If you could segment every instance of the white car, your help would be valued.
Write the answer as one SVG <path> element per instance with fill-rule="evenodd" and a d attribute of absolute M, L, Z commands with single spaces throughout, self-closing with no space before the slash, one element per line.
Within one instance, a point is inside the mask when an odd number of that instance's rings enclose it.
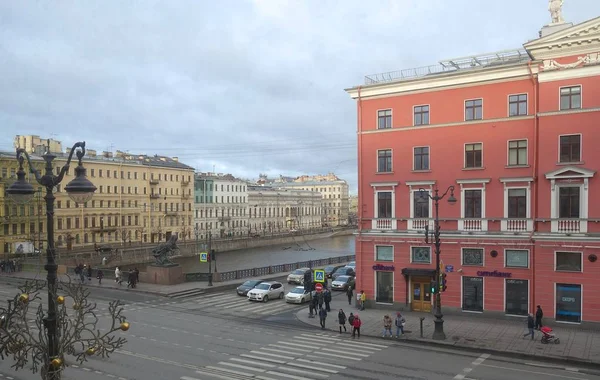
<path fill-rule="evenodd" d="M 287 280 L 288 284 L 300 284 L 300 285 L 304 284 L 304 279 L 305 273 L 309 272 L 312 270 L 309 268 L 298 268 L 288 275 Z"/>
<path fill-rule="evenodd" d="M 268 282 L 264 282 L 258 285 L 253 289 L 248 292 L 248 300 L 251 301 L 267 302 L 271 299 L 284 299 L 285 290 L 282 284 L 278 282 L 272 281 Z"/>
<path fill-rule="evenodd" d="M 303 286 L 294 287 L 291 291 L 286 294 L 285 298 L 287 303 L 297 303 L 301 304 L 305 302 L 310 301 L 311 299 L 310 291 L 306 291 Z"/>

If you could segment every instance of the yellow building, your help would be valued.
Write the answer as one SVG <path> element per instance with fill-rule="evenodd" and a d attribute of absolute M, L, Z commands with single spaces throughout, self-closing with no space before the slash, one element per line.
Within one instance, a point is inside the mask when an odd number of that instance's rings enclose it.
<path fill-rule="evenodd" d="M 58 250 L 87 250 L 96 245 L 128 245 L 138 243 L 158 243 L 177 233 L 181 241 L 189 239 L 192 233 L 193 199 L 193 183 L 194 169 L 179 162 L 177 158 L 159 156 L 133 155 L 117 151 L 116 155 L 106 151 L 99 155 L 93 150 L 87 150 L 84 159 L 87 175 L 97 188 L 93 198 L 85 204 L 75 204 L 64 190 L 64 186 L 74 178 L 75 158 L 63 181 L 55 190 L 55 239 Z M 4 188 L 14 181 L 17 164 L 14 152 L 0 152 L 0 249 L 0 253 L 14 253 L 18 244 L 46 248 L 46 221 L 44 196 L 35 196 L 28 205 L 17 205 L 5 197 Z M 66 153 L 55 153 L 54 167 L 57 173 L 66 162 L 68 149 Z M 32 160 L 39 169 L 43 164 L 40 155 L 31 155 Z M 36 186 L 35 180 L 30 174 L 30 181 Z"/>

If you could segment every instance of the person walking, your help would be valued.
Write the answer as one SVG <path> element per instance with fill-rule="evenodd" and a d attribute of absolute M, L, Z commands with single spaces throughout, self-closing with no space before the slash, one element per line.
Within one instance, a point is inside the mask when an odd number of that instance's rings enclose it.
<path fill-rule="evenodd" d="M 364 291 L 365 290 L 361 290 L 360 295 L 360 310 L 365 310 L 366 296 L 366 295 Z"/>
<path fill-rule="evenodd" d="M 134 269 L 135 282 L 136 286 L 139 281 L 139 271 L 137 267 L 134 268 Z"/>
<path fill-rule="evenodd" d="M 383 319 L 383 332 L 382 337 L 386 338 L 388 331 L 391 339 L 392 336 L 393 338 L 392 327 L 392 320 L 389 315 L 386 314 Z"/>
<path fill-rule="evenodd" d="M 87 267 L 87 273 L 88 281 L 91 282 L 92 276 L 92 269 L 91 265 Z"/>
<path fill-rule="evenodd" d="M 346 321 L 346 316 L 343 310 L 341 308 L 338 313 L 339 331 L 341 335 L 342 331 L 342 327 L 345 333 L 347 330 L 345 325 Z"/>
<path fill-rule="evenodd" d="M 320 320 L 321 329 L 325 329 L 325 323 L 327 315 L 327 312 L 325 308 L 320 308 L 319 312 L 319 316 Z"/>
<path fill-rule="evenodd" d="M 353 326 L 354 318 L 355 318 L 353 313 L 351 312 L 349 316 L 348 317 L 348 323 L 351 330 L 353 331 Z"/>
<path fill-rule="evenodd" d="M 104 275 L 103 271 L 100 269 L 98 269 L 97 272 L 97 274 L 96 278 L 98 279 L 98 283 L 101 284 L 102 278 L 103 280 Z"/>
<path fill-rule="evenodd" d="M 396 332 L 396 338 L 399 338 L 400 334 L 404 335 L 404 326 L 406 321 L 404 317 L 402 316 L 400 312 L 397 312 L 397 315 L 395 320 Z"/>
<path fill-rule="evenodd" d="M 323 292 L 319 293 L 317 293 L 318 304 L 318 308 L 321 309 L 323 308 L 324 298 Z"/>
<path fill-rule="evenodd" d="M 524 338 L 530 335 L 531 335 L 531 340 L 534 340 L 534 332 L 535 324 L 533 315 L 530 313 L 527 318 L 527 323 L 528 333 L 524 334 L 523 336 Z"/>
<path fill-rule="evenodd" d="M 534 328 L 537 330 L 539 330 L 543 325 L 542 326 L 543 311 L 540 305 L 537 305 L 537 308 L 535 316 L 535 324 Z"/>
<path fill-rule="evenodd" d="M 348 300 L 348 304 L 351 305 L 351 303 L 353 296 L 353 291 L 352 286 L 348 286 L 347 291 L 346 289 L 346 293 Z"/>
<path fill-rule="evenodd" d="M 360 328 L 362 324 L 358 314 L 356 314 L 355 316 L 354 314 L 353 324 L 353 328 L 352 337 L 355 338 L 355 334 L 359 339 L 360 337 Z"/>
<path fill-rule="evenodd" d="M 311 300 L 312 307 L 314 311 L 315 317 L 318 313 L 318 295 L 314 292 L 313 291 L 312 298 L 312 302 Z"/>
<path fill-rule="evenodd" d="M 116 267 L 115 272 L 115 282 L 121 285 L 122 281 L 122 273 L 119 267 Z"/>
<path fill-rule="evenodd" d="M 330 290 L 327 288 L 326 287 L 324 295 L 324 299 L 325 307 L 327 312 L 331 312 L 330 305 L 332 298 Z"/>

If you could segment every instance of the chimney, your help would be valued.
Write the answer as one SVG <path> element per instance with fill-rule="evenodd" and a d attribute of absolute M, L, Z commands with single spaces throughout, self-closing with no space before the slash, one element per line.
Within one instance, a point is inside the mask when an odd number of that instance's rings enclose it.
<path fill-rule="evenodd" d="M 179 162 L 179 161 L 178 157 L 172 157 L 173 161 L 178 162 Z"/>

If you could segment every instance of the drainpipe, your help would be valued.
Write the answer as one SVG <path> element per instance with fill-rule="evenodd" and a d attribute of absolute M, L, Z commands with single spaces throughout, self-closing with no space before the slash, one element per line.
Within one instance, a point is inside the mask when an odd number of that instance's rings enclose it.
<path fill-rule="evenodd" d="M 532 61 L 530 59 L 528 66 L 530 77 L 533 86 L 534 122 L 533 155 L 532 175 L 533 179 L 531 192 L 532 200 L 531 198 L 532 206 L 531 215 L 533 219 L 533 227 L 529 237 L 529 242 L 532 243 L 531 247 L 531 260 L 532 276 L 533 290 L 531 300 L 531 310 L 534 310 L 536 303 L 536 290 L 535 285 L 536 273 L 535 269 L 536 249 L 535 243 L 533 236 L 537 228 L 537 221 L 536 221 L 538 206 L 538 199 L 537 195 L 538 187 L 538 166 L 539 156 L 538 152 L 539 136 L 539 118 L 538 114 L 539 108 L 539 82 L 537 76 L 533 72 L 531 65 Z"/>
<path fill-rule="evenodd" d="M 358 86 L 357 113 L 357 134 L 358 138 L 357 149 L 358 171 L 358 195 L 357 193 L 358 201 L 357 209 L 358 215 L 357 214 L 358 222 L 358 250 L 354 260 L 358 259 L 358 254 L 362 252 L 362 239 L 361 235 L 362 231 L 363 211 L 362 194 L 360 189 L 362 177 L 362 162 L 360 154 L 361 154 L 362 142 L 362 109 L 361 90 L 361 86 Z M 359 263 L 356 263 L 357 270 L 360 270 L 360 285 L 364 288 L 362 281 L 362 268 Z"/>

